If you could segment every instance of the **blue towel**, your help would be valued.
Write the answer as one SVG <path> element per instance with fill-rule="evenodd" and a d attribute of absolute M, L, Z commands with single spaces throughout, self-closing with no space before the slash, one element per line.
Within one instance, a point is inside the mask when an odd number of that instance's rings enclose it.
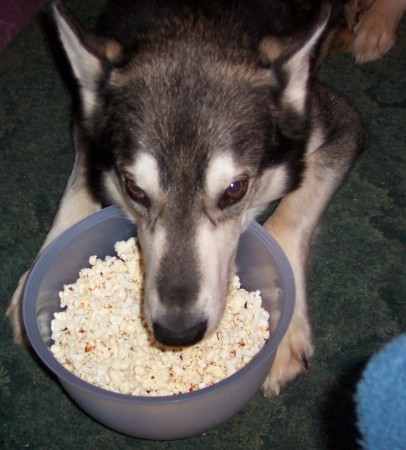
<path fill-rule="evenodd" d="M 355 398 L 357 409 L 358 424 L 362 437 L 361 445 L 364 450 L 406 450 L 406 334 L 403 334 L 388 344 L 371 358 L 358 384 Z"/>

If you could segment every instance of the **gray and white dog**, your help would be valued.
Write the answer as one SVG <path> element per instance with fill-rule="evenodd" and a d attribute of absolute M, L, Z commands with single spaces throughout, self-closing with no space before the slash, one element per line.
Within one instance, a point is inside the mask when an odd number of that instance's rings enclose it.
<path fill-rule="evenodd" d="M 76 160 L 53 225 L 42 248 L 70 226 L 107 204 L 118 204 L 137 225 L 147 270 L 145 304 L 147 320 L 158 341 L 173 346 L 192 345 L 214 330 L 222 315 L 240 235 L 247 225 L 273 201 L 280 199 L 277 208 L 264 225 L 283 247 L 293 268 L 297 289 L 296 303 L 292 322 L 275 358 L 272 370 L 264 385 L 264 395 L 278 394 L 287 383 L 306 368 L 313 353 L 311 330 L 307 316 L 305 272 L 312 235 L 326 206 L 347 175 L 362 145 L 363 129 L 359 116 L 346 101 L 314 79 L 313 62 L 329 26 L 330 7 L 328 3 L 280 0 L 118 0 L 110 2 L 95 31 L 87 31 L 75 21 L 59 2 L 53 4 L 59 35 L 79 87 L 80 109 L 74 128 Z M 26 273 L 21 279 L 7 312 L 12 316 L 15 340 L 21 339 L 20 302 L 26 278 Z"/>

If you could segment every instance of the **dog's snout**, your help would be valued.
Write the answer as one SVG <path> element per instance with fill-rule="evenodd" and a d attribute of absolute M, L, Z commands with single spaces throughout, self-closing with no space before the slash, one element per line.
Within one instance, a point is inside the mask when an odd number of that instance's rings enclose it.
<path fill-rule="evenodd" d="M 181 346 L 187 346 L 195 344 L 202 340 L 207 330 L 207 320 L 206 320 L 195 323 L 194 325 L 183 328 L 179 327 L 180 326 L 171 328 L 170 325 L 164 324 L 157 322 L 153 322 L 153 330 L 155 338 L 160 342 L 165 345 L 178 347 Z"/>

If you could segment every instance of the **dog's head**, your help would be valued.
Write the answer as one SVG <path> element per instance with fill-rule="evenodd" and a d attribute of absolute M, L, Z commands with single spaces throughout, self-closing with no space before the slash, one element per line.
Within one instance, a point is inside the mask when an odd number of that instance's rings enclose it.
<path fill-rule="evenodd" d="M 144 31 L 129 45 L 118 40 L 86 32 L 57 4 L 55 12 L 59 33 L 79 86 L 84 124 L 92 146 L 104 190 L 110 201 L 118 204 L 137 225 L 147 273 L 145 302 L 147 318 L 158 340 L 169 345 L 186 345 L 196 343 L 214 328 L 222 315 L 240 235 L 248 223 L 266 206 L 300 184 L 308 122 L 310 69 L 312 52 L 324 29 L 328 14 L 325 7 L 299 39 L 265 36 L 255 41 L 244 35 L 236 35 L 237 26 L 224 25 L 224 30 L 215 28 L 213 19 L 200 20 L 183 13 L 183 21 L 161 22 L 156 36 Z"/>

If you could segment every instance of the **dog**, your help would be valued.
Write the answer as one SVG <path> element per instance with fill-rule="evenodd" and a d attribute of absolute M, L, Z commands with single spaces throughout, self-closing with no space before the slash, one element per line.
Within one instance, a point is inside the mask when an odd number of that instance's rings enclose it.
<path fill-rule="evenodd" d="M 149 325 L 157 340 L 171 346 L 193 345 L 212 332 L 222 316 L 229 283 L 235 269 L 235 255 L 241 232 L 272 202 L 278 201 L 276 209 L 264 225 L 284 249 L 294 272 L 296 287 L 296 302 L 291 324 L 277 352 L 272 369 L 263 386 L 265 396 L 279 394 L 288 382 L 307 369 L 313 350 L 312 335 L 307 312 L 305 274 L 312 236 L 331 198 L 343 183 L 362 147 L 364 137 L 363 124 L 357 112 L 347 101 L 315 79 L 313 66 L 318 50 L 328 30 L 331 7 L 329 3 L 276 0 L 131 0 L 110 1 L 96 31 L 88 31 L 73 18 L 58 0 L 53 7 L 60 39 L 78 84 L 80 107 L 74 126 L 75 163 L 52 227 L 43 245 L 42 250 L 68 227 L 108 204 L 117 204 L 137 226 L 146 266 L 145 311 Z M 12 319 L 15 341 L 21 340 L 20 302 L 28 272 L 21 279 L 7 311 Z"/>
<path fill-rule="evenodd" d="M 396 37 L 396 31 L 406 9 L 406 0 L 349 0 L 343 6 L 343 17 L 345 17 L 345 26 L 342 27 L 339 33 L 341 37 L 341 49 L 350 51 L 353 55 L 356 63 L 359 64 L 379 59 L 389 51 L 395 43 Z"/>

